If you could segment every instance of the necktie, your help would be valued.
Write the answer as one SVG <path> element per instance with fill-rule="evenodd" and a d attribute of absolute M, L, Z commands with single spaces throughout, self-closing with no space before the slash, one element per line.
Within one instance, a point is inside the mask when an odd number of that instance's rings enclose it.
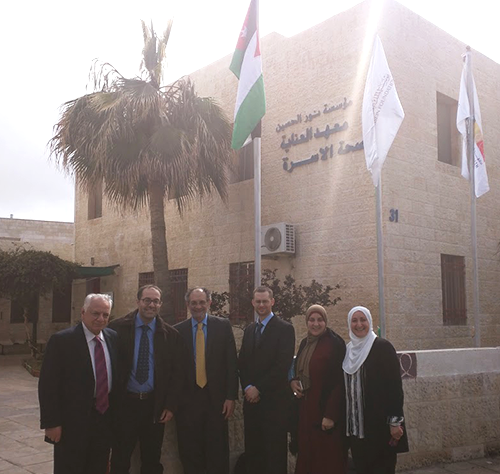
<path fill-rule="evenodd" d="M 206 386 L 207 382 L 206 368 L 205 361 L 205 338 L 203 330 L 203 323 L 201 322 L 197 324 L 196 341 L 196 382 L 198 386 L 202 388 Z"/>
<path fill-rule="evenodd" d="M 255 345 L 257 346 L 259 345 L 262 333 L 262 329 L 263 325 L 260 321 L 258 321 L 256 326 L 255 339 Z"/>
<path fill-rule="evenodd" d="M 96 410 L 103 415 L 109 407 L 108 390 L 108 377 L 105 356 L 101 340 L 97 337 L 94 338 L 95 344 L 94 354 L 95 370 L 96 394 Z"/>
<path fill-rule="evenodd" d="M 150 328 L 146 325 L 141 326 L 142 332 L 139 348 L 138 355 L 136 371 L 136 378 L 137 382 L 141 385 L 147 381 L 149 377 L 149 340 L 147 332 Z"/>

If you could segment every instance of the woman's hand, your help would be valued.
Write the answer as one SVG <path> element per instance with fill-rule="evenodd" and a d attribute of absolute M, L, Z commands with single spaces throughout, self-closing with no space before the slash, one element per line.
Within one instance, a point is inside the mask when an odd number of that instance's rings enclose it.
<path fill-rule="evenodd" d="M 334 426 L 334 421 L 330 419 L 326 418 L 323 418 L 322 421 L 321 427 L 323 431 L 326 431 L 332 429 Z"/>
<path fill-rule="evenodd" d="M 395 440 L 399 440 L 403 435 L 403 430 L 402 426 L 390 426 L 390 431 L 391 437 L 395 439 Z"/>
<path fill-rule="evenodd" d="M 302 391 L 300 382 L 297 380 L 292 380 L 290 384 L 290 386 L 295 396 L 300 399 L 301 398 L 303 397 L 303 393 Z"/>

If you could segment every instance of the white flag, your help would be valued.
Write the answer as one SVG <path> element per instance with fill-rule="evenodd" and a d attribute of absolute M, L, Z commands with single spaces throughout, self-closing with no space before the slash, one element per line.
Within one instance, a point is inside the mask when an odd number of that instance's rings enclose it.
<path fill-rule="evenodd" d="M 363 139 L 367 168 L 371 172 L 374 185 L 379 186 L 381 170 L 389 150 L 404 118 L 404 112 L 397 93 L 392 75 L 389 69 L 381 41 L 377 34 L 374 41 L 373 49 L 364 92 L 362 116 Z"/>
<path fill-rule="evenodd" d="M 488 179 L 485 160 L 481 116 L 476 88 L 472 73 L 470 75 L 472 84 L 474 117 L 471 117 L 471 114 L 467 89 L 467 79 L 469 64 L 469 55 L 465 55 L 464 65 L 461 78 L 457 116 L 457 128 L 462 136 L 462 176 L 468 180 L 470 179 L 467 155 L 467 140 L 466 119 L 470 118 L 474 119 L 474 163 L 475 194 L 478 198 L 489 191 Z"/>

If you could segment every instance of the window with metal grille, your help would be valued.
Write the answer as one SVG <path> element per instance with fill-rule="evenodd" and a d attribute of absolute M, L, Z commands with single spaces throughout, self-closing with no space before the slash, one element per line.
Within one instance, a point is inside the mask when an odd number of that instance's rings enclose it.
<path fill-rule="evenodd" d="M 229 317 L 230 321 L 236 324 L 252 322 L 254 317 L 254 310 L 251 303 L 254 286 L 254 262 L 230 263 L 229 276 Z"/>
<path fill-rule="evenodd" d="M 234 160 L 232 164 L 232 168 L 230 174 L 230 184 L 236 183 L 254 178 L 254 167 L 253 146 L 253 142 L 250 142 L 239 150 L 238 152 L 234 154 Z"/>
<path fill-rule="evenodd" d="M 442 299 L 443 303 L 443 321 L 445 325 L 465 325 L 467 321 L 466 308 L 465 275 L 465 260 L 463 256 L 441 254 Z"/>
<path fill-rule="evenodd" d="M 188 289 L 187 282 L 188 284 L 188 268 L 176 269 L 170 271 L 172 293 L 171 297 L 173 303 L 175 318 L 177 322 L 187 319 L 187 310 L 184 297 Z M 138 288 L 150 284 L 155 284 L 154 272 L 145 272 L 143 273 L 139 273 L 139 283 Z"/>
<path fill-rule="evenodd" d="M 97 181 L 94 185 L 89 191 L 88 198 L 88 221 L 93 219 L 102 217 L 102 181 Z"/>
<path fill-rule="evenodd" d="M 170 270 L 171 281 L 172 291 L 172 297 L 175 317 L 177 322 L 185 320 L 187 317 L 187 309 L 185 299 L 185 295 L 188 289 L 188 268 L 180 269 Z"/>
<path fill-rule="evenodd" d="M 53 291 L 52 308 L 52 322 L 71 322 L 71 308 L 72 286 L 70 282 L 62 289 Z"/>
<path fill-rule="evenodd" d="M 438 149 L 438 160 L 444 163 L 456 166 L 460 166 L 461 145 L 460 136 L 456 126 L 456 121 L 458 102 L 455 100 L 441 93 L 437 92 L 437 127 Z"/>
<path fill-rule="evenodd" d="M 138 285 L 138 289 L 142 287 L 143 286 L 151 284 L 155 284 L 154 273 L 155 272 L 142 272 L 144 273 L 139 273 Z"/>

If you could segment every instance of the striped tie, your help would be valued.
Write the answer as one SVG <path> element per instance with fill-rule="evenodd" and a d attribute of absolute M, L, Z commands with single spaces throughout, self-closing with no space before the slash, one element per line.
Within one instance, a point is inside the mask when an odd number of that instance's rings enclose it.
<path fill-rule="evenodd" d="M 94 354 L 95 362 L 96 397 L 96 410 L 103 415 L 109 407 L 108 390 L 108 376 L 104 351 L 101 340 L 97 336 L 94 338 L 95 344 L 95 350 Z"/>

